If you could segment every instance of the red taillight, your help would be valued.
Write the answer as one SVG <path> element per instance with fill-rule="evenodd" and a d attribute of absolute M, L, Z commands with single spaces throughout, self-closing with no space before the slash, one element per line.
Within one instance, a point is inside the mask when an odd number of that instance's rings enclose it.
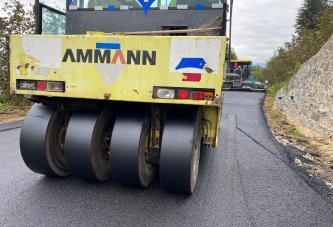
<path fill-rule="evenodd" d="M 39 81 L 37 84 L 38 89 L 41 90 L 45 90 L 46 86 L 46 83 L 42 81 Z"/>
<path fill-rule="evenodd" d="M 186 90 L 182 90 L 178 92 L 178 97 L 181 99 L 187 99 L 188 95 L 188 92 Z"/>
<path fill-rule="evenodd" d="M 154 91 L 153 98 L 174 99 L 180 99 L 185 101 L 196 100 L 213 101 L 215 96 L 214 93 L 213 89 L 209 89 L 185 88 L 162 87 L 154 87 Z M 48 90 L 48 85 L 47 88 Z"/>
<path fill-rule="evenodd" d="M 192 92 L 191 96 L 192 100 L 200 100 L 204 99 L 204 92 Z"/>
<path fill-rule="evenodd" d="M 191 93 L 191 99 L 194 100 L 211 100 L 209 101 L 213 100 L 213 92 L 196 91 L 194 91 L 192 92 Z"/>

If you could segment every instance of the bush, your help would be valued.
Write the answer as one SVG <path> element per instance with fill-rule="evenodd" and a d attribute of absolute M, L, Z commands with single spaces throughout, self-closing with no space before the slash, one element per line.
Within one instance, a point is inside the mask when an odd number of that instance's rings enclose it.
<path fill-rule="evenodd" d="M 35 23 L 34 22 L 34 16 L 32 10 L 33 8 L 31 4 L 29 4 L 30 8 L 16 0 L 10 0 L 5 2 L 2 10 L 6 13 L 6 17 L 0 18 L 0 49 L 1 53 L 0 62 L 0 90 L 2 90 L 0 96 L 0 102 L 14 104 L 12 105 L 24 106 L 28 104 L 28 102 L 24 96 L 20 95 L 14 95 L 10 94 L 10 90 L 9 53 L 9 34 L 30 34 L 34 32 Z"/>
<path fill-rule="evenodd" d="M 317 14 L 314 21 L 318 21 L 316 26 L 313 30 L 311 27 L 303 26 L 297 26 L 297 35 L 292 37 L 291 41 L 285 43 L 283 47 L 278 48 L 273 55 L 267 62 L 267 67 L 261 71 L 259 77 L 269 81 L 270 87 L 267 91 L 272 94 L 276 94 L 279 89 L 284 86 L 287 86 L 290 80 L 298 71 L 301 65 L 308 60 L 319 51 L 322 46 L 326 43 L 333 33 L 333 7 L 330 7 L 325 10 Z"/>

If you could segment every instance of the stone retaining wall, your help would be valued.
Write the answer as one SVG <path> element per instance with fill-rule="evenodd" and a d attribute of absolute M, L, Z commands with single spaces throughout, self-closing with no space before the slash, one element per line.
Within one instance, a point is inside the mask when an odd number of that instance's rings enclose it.
<path fill-rule="evenodd" d="M 326 44 L 322 47 L 318 53 L 305 63 L 301 67 L 296 75 L 291 80 L 287 88 L 283 88 L 278 91 L 275 99 L 274 106 L 279 109 L 298 123 L 318 132 L 326 137 L 333 139 L 333 35 Z"/>

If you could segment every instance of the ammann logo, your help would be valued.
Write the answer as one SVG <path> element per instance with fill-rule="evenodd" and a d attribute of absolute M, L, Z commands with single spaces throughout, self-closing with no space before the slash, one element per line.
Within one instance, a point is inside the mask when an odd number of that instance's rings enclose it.
<path fill-rule="evenodd" d="M 85 49 L 87 50 L 79 49 L 74 50 L 70 49 L 67 49 L 63 57 L 62 62 L 68 62 L 68 61 L 81 63 L 95 63 L 118 64 L 126 64 L 145 65 L 149 64 L 152 65 L 156 65 L 156 51 L 149 52 L 144 50 L 127 50 L 126 57 L 124 55 L 122 50 L 120 50 L 120 43 L 96 43 L 96 49 Z"/>

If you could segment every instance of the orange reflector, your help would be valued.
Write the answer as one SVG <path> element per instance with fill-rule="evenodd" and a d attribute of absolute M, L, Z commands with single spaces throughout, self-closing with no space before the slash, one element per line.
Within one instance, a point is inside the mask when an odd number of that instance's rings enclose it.
<path fill-rule="evenodd" d="M 46 86 L 46 83 L 42 81 L 39 81 L 37 84 L 38 89 L 41 90 L 45 90 Z"/>
<path fill-rule="evenodd" d="M 213 99 L 213 92 L 209 92 L 197 91 L 193 91 L 191 94 L 191 99 L 194 100 L 208 100 L 212 101 Z"/>
<path fill-rule="evenodd" d="M 182 90 L 178 92 L 178 97 L 181 99 L 187 99 L 188 95 L 188 92 L 184 90 Z"/>
<path fill-rule="evenodd" d="M 209 100 L 212 101 L 213 99 L 213 93 L 211 92 L 205 92 L 204 94 L 204 98 L 205 100 Z"/>

